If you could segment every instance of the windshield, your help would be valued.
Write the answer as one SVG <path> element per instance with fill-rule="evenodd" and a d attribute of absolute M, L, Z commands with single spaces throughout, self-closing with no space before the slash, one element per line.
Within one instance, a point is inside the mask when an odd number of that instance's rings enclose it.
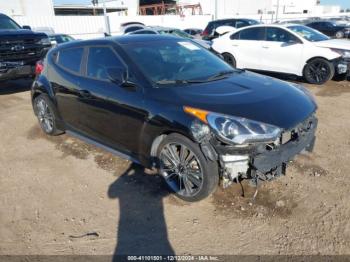
<path fill-rule="evenodd" d="M 14 21 L 6 17 L 0 17 L 0 30 L 16 30 L 21 29 Z"/>
<path fill-rule="evenodd" d="M 129 43 L 123 47 L 127 53 L 135 63 L 152 82 L 159 85 L 175 84 L 193 81 L 214 81 L 213 76 L 220 75 L 221 77 L 222 72 L 235 72 L 231 67 L 218 57 L 213 54 L 212 53 L 190 41 L 173 39 L 175 40 L 166 40 L 137 43 Z"/>
<path fill-rule="evenodd" d="M 187 33 L 181 30 L 175 29 L 170 29 L 168 30 L 160 30 L 159 33 L 162 34 L 171 34 L 179 37 L 192 39 L 193 37 Z"/>
<path fill-rule="evenodd" d="M 318 31 L 306 26 L 298 25 L 294 25 L 296 26 L 288 26 L 289 29 L 296 33 L 300 36 L 309 41 L 314 42 L 322 41 L 331 39 L 329 37 L 323 34 Z"/>

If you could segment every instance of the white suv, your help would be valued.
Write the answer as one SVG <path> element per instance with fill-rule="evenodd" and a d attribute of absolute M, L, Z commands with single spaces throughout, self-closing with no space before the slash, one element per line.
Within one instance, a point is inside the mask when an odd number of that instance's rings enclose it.
<path fill-rule="evenodd" d="M 287 24 L 285 25 L 259 25 L 247 27 L 224 35 L 213 41 L 213 49 L 224 56 L 225 61 L 234 67 L 265 71 L 285 73 L 304 77 L 309 83 L 318 84 L 322 84 L 329 80 L 336 74 L 347 74 L 347 63 L 343 60 L 344 56 L 349 55 L 346 49 L 350 49 L 350 41 L 346 40 L 345 47 L 344 42 L 335 43 L 326 36 L 319 32 L 306 26 L 300 25 Z"/>

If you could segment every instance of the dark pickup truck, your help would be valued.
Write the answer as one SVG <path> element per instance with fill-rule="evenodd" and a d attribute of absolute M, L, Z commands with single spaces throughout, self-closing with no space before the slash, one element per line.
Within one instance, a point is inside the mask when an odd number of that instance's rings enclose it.
<path fill-rule="evenodd" d="M 28 26 L 21 27 L 13 20 L 4 14 L 0 14 L 0 82 L 2 81 L 19 78 L 32 77 L 34 74 L 36 62 L 44 57 L 51 45 L 50 41 L 47 35 L 43 33 L 36 33 L 30 30 Z"/>

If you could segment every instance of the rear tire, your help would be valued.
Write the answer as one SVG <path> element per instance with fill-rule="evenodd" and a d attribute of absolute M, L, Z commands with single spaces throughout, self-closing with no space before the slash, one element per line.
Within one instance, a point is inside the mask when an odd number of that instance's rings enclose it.
<path fill-rule="evenodd" d="M 315 58 L 308 62 L 304 68 L 303 73 L 303 75 L 306 81 L 311 84 L 321 85 L 332 79 L 335 73 L 335 69 L 332 63 L 331 63 L 325 59 L 321 58 Z"/>
<path fill-rule="evenodd" d="M 234 68 L 236 68 L 236 60 L 232 54 L 228 53 L 223 53 L 222 55 L 224 59 L 225 62 L 229 64 Z"/>
<path fill-rule="evenodd" d="M 57 123 L 58 115 L 56 109 L 56 108 L 49 98 L 46 94 L 41 94 L 35 98 L 33 103 L 35 115 L 37 116 L 41 129 L 48 135 L 54 136 L 57 135 L 64 133 L 63 131 L 57 128 Z"/>
<path fill-rule="evenodd" d="M 165 181 L 171 190 L 181 199 L 189 202 L 193 202 L 201 200 L 209 196 L 216 188 L 219 182 L 219 171 L 217 162 L 206 159 L 198 144 L 183 136 L 178 134 L 170 134 L 161 142 L 158 148 L 157 153 L 160 174 L 164 177 Z"/>

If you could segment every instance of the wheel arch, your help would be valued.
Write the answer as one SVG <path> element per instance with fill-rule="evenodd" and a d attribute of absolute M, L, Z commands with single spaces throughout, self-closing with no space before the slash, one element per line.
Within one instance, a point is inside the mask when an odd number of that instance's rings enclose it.
<path fill-rule="evenodd" d="M 313 60 L 318 59 L 323 59 L 331 63 L 334 62 L 332 61 L 336 59 L 329 59 L 323 56 L 314 56 L 310 58 L 304 63 L 304 64 L 302 68 L 302 70 L 300 76 L 303 76 L 304 74 L 305 66 L 306 68 L 307 64 Z"/>
<path fill-rule="evenodd" d="M 56 101 L 54 97 L 54 93 L 51 85 L 49 81 L 45 77 L 41 75 L 35 80 L 32 86 L 31 94 L 32 102 L 33 102 L 35 98 L 41 94 L 46 94 L 50 98 L 52 102 L 56 105 Z"/>
<path fill-rule="evenodd" d="M 185 137 L 192 141 L 192 142 L 197 143 L 193 137 L 188 134 L 184 131 L 178 129 L 174 129 L 168 128 L 169 129 L 164 129 L 153 132 L 153 136 L 149 137 L 148 138 L 142 135 L 141 136 L 141 141 L 140 146 L 141 144 L 140 151 L 140 162 L 146 166 L 154 166 L 154 163 L 156 163 L 155 159 L 157 156 L 157 151 L 160 144 L 168 135 L 173 134 L 177 134 Z M 145 130 L 149 128 L 145 128 L 142 133 L 144 134 L 148 134 L 149 130 Z"/>
<path fill-rule="evenodd" d="M 331 60 L 323 56 L 316 56 L 309 58 L 305 63 L 304 68 L 306 64 L 315 59 L 323 59 L 329 61 L 327 62 L 332 62 L 332 58 Z"/>

